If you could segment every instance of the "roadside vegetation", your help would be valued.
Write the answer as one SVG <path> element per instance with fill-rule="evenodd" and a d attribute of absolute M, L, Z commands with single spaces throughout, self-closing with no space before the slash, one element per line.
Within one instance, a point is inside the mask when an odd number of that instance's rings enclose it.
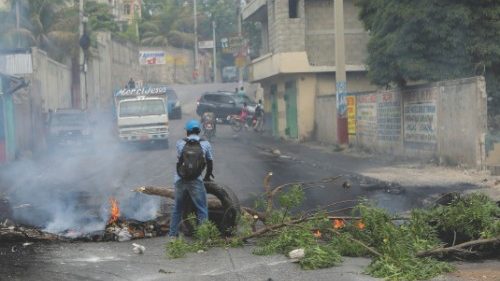
<path fill-rule="evenodd" d="M 167 257 L 180 258 L 191 252 L 205 251 L 213 247 L 230 247 L 248 245 L 254 246 L 253 253 L 257 255 L 283 254 L 292 257 L 303 269 L 308 270 L 331 267 L 341 264 L 343 257 L 370 257 L 372 261 L 365 271 L 366 274 L 388 280 L 425 280 L 447 272 L 451 272 L 454 268 L 448 261 L 458 258 L 462 259 L 487 257 L 494 255 L 500 241 L 500 206 L 485 195 L 476 193 L 462 196 L 455 194 L 448 194 L 430 208 L 412 210 L 407 216 L 391 215 L 386 210 L 374 206 L 368 201 L 360 201 L 351 209 L 351 216 L 334 216 L 345 209 L 340 210 L 321 208 L 306 212 L 298 211 L 306 198 L 304 190 L 310 187 L 299 184 L 288 186 L 281 186 L 277 189 L 269 190 L 255 203 L 255 209 L 248 209 L 240 218 L 240 222 L 232 237 L 222 237 L 216 226 L 210 222 L 197 226 L 192 238 L 180 238 L 167 243 L 166 248 Z"/>
<path fill-rule="evenodd" d="M 419 81 L 436 81 L 483 75 L 486 80 L 486 85 L 489 99 L 488 106 L 488 115 L 493 116 L 500 114 L 500 6 L 497 1 L 485 0 L 432 0 L 410 1 L 374 0 L 356 0 L 355 4 L 360 8 L 359 16 L 365 27 L 370 33 L 370 39 L 367 47 L 368 53 L 367 63 L 371 80 L 374 84 L 382 86 L 402 86 Z"/>

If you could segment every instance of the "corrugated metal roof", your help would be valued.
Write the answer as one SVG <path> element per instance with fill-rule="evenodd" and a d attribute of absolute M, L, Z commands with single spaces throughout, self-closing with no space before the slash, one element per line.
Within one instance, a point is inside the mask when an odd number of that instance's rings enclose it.
<path fill-rule="evenodd" d="M 31 54 L 2 54 L 0 57 L 0 71 L 6 74 L 13 75 L 20 75 L 29 74 L 33 73 L 32 58 Z"/>

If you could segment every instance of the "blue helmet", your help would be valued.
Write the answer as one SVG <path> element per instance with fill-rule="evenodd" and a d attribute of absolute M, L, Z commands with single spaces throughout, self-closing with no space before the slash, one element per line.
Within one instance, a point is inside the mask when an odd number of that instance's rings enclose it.
<path fill-rule="evenodd" d="M 191 119 L 193 120 L 189 120 L 186 124 L 185 127 L 186 131 L 191 131 L 196 128 L 199 129 L 200 129 L 201 126 L 199 121 L 198 121 L 194 119 Z"/>

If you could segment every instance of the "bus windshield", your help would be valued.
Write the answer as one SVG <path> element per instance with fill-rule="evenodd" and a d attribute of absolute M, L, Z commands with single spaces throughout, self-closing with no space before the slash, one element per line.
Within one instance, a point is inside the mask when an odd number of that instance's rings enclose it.
<path fill-rule="evenodd" d="M 163 101 L 158 99 L 159 100 L 144 100 L 124 101 L 120 103 L 120 109 L 119 116 L 122 117 L 140 116 L 157 115 L 162 115 L 166 114 L 166 109 Z"/>

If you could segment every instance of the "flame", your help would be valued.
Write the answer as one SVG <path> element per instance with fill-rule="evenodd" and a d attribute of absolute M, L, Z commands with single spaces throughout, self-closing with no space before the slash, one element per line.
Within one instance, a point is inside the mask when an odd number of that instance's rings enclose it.
<path fill-rule="evenodd" d="M 345 225 L 344 221 L 341 219 L 334 219 L 332 225 L 334 229 L 340 229 L 344 227 Z"/>
<path fill-rule="evenodd" d="M 321 238 L 322 234 L 321 234 L 320 230 L 316 230 L 313 232 L 313 236 L 316 238 Z"/>
<path fill-rule="evenodd" d="M 117 222 L 117 221 L 120 216 L 120 210 L 118 202 L 115 198 L 110 198 L 109 201 L 111 205 L 111 211 L 110 215 L 109 224 L 111 224 Z"/>
<path fill-rule="evenodd" d="M 366 226 L 362 220 L 358 220 L 356 224 L 356 227 L 360 230 L 364 230 Z"/>

